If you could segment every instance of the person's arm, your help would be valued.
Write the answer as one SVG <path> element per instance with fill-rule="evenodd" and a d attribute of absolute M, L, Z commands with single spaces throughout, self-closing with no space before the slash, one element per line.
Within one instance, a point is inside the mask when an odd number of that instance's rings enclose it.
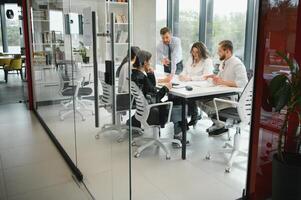
<path fill-rule="evenodd" d="M 157 99 L 156 100 L 158 103 L 169 91 L 169 89 L 165 86 L 164 86 L 159 90 L 157 90 L 156 86 L 157 85 L 152 83 L 156 83 L 155 77 L 154 74 L 148 74 L 147 78 L 145 78 L 144 87 L 145 95 L 149 95 Z"/>
<path fill-rule="evenodd" d="M 236 65 L 235 66 L 235 80 L 234 80 L 236 84 L 237 87 L 243 88 L 247 85 L 248 81 L 248 79 L 247 74 L 245 66 L 241 63 Z"/>
<path fill-rule="evenodd" d="M 129 92 L 128 81 L 128 72 L 129 68 L 128 63 L 125 63 L 122 67 L 120 71 L 118 82 L 118 92 Z"/>
<path fill-rule="evenodd" d="M 236 81 L 229 80 L 231 81 L 227 80 L 224 80 L 218 76 L 214 76 L 216 77 L 213 77 L 213 83 L 216 85 L 222 85 L 230 87 L 237 87 L 236 83 L 234 82 Z"/>
<path fill-rule="evenodd" d="M 147 78 L 148 78 L 151 85 L 155 87 L 156 85 L 156 81 L 155 74 L 153 72 L 149 72 L 148 74 L 147 72 Z"/>
<path fill-rule="evenodd" d="M 179 63 L 182 59 L 182 53 L 181 40 L 178 38 L 177 37 L 174 41 L 174 47 L 171 54 L 171 74 L 174 75 L 176 71 L 177 67 L 177 63 Z"/>

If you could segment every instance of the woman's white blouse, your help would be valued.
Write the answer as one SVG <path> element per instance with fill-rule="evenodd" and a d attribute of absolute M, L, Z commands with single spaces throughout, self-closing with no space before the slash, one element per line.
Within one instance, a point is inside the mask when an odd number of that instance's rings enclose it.
<path fill-rule="evenodd" d="M 189 57 L 188 61 L 187 61 L 183 71 L 180 75 L 184 75 L 188 76 L 194 81 L 201 80 L 204 74 L 205 75 L 212 74 L 213 72 L 213 62 L 211 58 L 208 58 L 204 60 L 203 59 L 201 60 L 197 63 L 193 64 L 192 57 Z"/>

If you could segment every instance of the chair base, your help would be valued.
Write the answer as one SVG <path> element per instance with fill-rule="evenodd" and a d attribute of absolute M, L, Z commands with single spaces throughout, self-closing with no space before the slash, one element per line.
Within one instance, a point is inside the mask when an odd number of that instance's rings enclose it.
<path fill-rule="evenodd" d="M 170 151 L 166 145 L 163 144 L 166 143 L 176 143 L 181 146 L 181 141 L 177 140 L 178 139 L 163 138 L 159 138 L 159 128 L 154 128 L 153 131 L 153 137 L 151 138 L 135 138 L 132 143 L 134 145 L 140 142 L 147 142 L 142 145 L 138 147 L 134 154 L 134 157 L 138 158 L 145 149 L 154 145 L 158 146 L 159 147 L 165 152 L 167 161 L 168 160 L 171 159 Z"/>
<path fill-rule="evenodd" d="M 241 135 L 240 133 L 236 133 L 234 136 L 234 138 L 233 145 L 229 144 L 230 143 L 225 143 L 224 147 L 221 150 L 213 152 L 208 152 L 206 156 L 206 160 L 210 160 L 212 154 L 219 154 L 221 153 L 226 154 L 230 154 L 230 156 L 227 162 L 225 170 L 226 173 L 230 173 L 233 163 L 238 156 L 247 156 L 247 153 L 244 152 L 240 150 L 240 145 Z"/>
<path fill-rule="evenodd" d="M 127 125 L 119 125 L 109 124 L 105 124 L 99 132 L 95 135 L 95 139 L 99 139 L 101 134 L 106 133 L 104 132 L 114 131 L 122 134 L 118 136 L 117 141 L 118 142 L 120 143 L 124 141 L 125 140 L 127 135 L 129 131 L 129 126 Z M 141 136 L 143 133 L 142 129 L 134 127 L 132 127 L 132 130 L 135 130 L 140 133 Z"/>
<path fill-rule="evenodd" d="M 86 119 L 82 111 L 87 111 L 92 113 L 92 115 L 94 115 L 94 111 L 90 109 L 89 110 L 85 104 L 87 100 L 80 100 L 79 98 L 75 98 L 74 102 L 71 98 L 69 101 L 62 102 L 62 105 L 66 108 L 64 109 L 59 111 L 59 116 L 61 121 L 62 120 L 63 121 L 66 117 L 74 112 L 72 104 L 73 105 L 75 102 L 75 113 L 79 114 L 81 117 L 82 121 L 85 121 Z"/>

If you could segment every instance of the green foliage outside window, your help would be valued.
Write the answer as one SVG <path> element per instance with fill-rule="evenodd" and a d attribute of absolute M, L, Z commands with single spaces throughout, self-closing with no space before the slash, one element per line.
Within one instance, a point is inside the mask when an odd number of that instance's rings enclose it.
<path fill-rule="evenodd" d="M 199 40 L 199 13 L 197 12 L 190 12 L 184 11 L 186 12 L 180 12 L 179 32 L 179 36 L 181 39 L 182 46 L 183 52 L 183 58 L 184 62 L 186 62 L 190 54 L 190 48 L 193 43 Z"/>
<path fill-rule="evenodd" d="M 221 16 L 215 15 L 214 17 L 212 29 L 212 35 L 209 39 L 212 45 L 208 47 L 211 53 L 212 54 L 216 54 L 217 52 L 218 43 L 223 40 L 230 40 L 233 42 L 234 48 L 234 52 L 239 58 L 243 59 L 244 54 L 245 36 L 246 18 L 246 14 L 244 13 L 233 13 L 227 16 Z"/>
<path fill-rule="evenodd" d="M 232 13 L 232 14 L 225 16 L 216 15 L 213 17 L 212 32 L 211 34 L 207 29 L 207 41 L 208 49 L 213 57 L 217 52 L 218 43 L 223 40 L 231 40 L 234 45 L 234 53 L 243 60 L 244 53 L 245 37 L 246 17 L 246 13 Z M 189 56 L 190 48 L 191 44 L 199 40 L 199 12 L 180 12 L 179 37 L 181 38 L 183 51 L 183 58 L 185 62 Z M 207 27 L 210 27 L 210 24 L 207 24 Z"/>

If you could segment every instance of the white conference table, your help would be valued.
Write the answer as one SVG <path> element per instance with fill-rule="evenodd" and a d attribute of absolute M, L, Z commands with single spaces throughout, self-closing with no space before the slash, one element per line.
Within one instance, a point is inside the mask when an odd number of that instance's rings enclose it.
<path fill-rule="evenodd" d="M 238 88 L 222 86 L 215 86 L 210 80 L 208 81 L 196 81 L 184 82 L 178 81 L 177 77 L 176 77 L 171 81 L 180 85 L 174 86 L 169 92 L 169 94 L 170 94 L 180 99 L 181 99 L 182 109 L 182 135 L 183 133 L 182 140 L 182 159 L 185 160 L 186 158 L 186 148 L 187 134 L 186 129 L 187 125 L 186 106 L 188 102 L 188 101 L 203 100 L 209 100 L 215 98 L 237 95 L 243 92 L 243 88 Z M 186 90 L 185 86 L 187 86 L 187 85 L 192 87 L 191 91 Z"/>

